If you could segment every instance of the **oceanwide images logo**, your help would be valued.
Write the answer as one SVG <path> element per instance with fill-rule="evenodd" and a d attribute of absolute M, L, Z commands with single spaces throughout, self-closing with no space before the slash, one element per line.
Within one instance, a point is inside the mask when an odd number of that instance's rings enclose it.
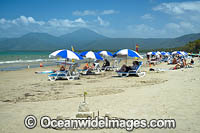
<path fill-rule="evenodd" d="M 112 129 L 110 128 L 116 129 L 114 128 L 121 129 L 126 129 L 127 131 L 131 131 L 135 129 L 142 128 L 142 129 L 147 128 L 158 128 L 163 129 L 161 128 L 168 129 L 166 128 L 172 129 L 176 128 L 176 121 L 173 119 L 157 119 L 159 120 L 153 119 L 148 122 L 146 119 L 119 119 L 113 118 L 115 119 L 110 119 L 109 117 L 99 118 L 100 117 L 90 118 L 92 117 L 77 119 L 52 119 L 48 116 L 42 116 L 40 119 L 40 124 L 41 128 L 45 128 L 45 129 L 49 128 L 56 129 L 99 129 L 107 128 L 105 129 Z M 31 129 L 35 128 L 37 125 L 37 118 L 33 115 L 27 115 L 24 120 L 24 124 L 26 128 Z"/>

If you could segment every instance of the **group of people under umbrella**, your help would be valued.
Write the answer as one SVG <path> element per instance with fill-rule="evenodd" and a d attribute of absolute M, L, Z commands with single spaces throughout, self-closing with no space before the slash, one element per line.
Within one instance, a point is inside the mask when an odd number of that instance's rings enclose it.
<path fill-rule="evenodd" d="M 101 60 L 105 61 L 104 62 L 100 70 L 110 70 L 111 68 L 111 66 L 109 60 L 106 58 L 114 58 L 120 56 L 122 56 L 126 58 L 126 61 L 128 57 L 137 58 L 144 58 L 135 51 L 130 49 L 123 49 L 118 51 L 113 54 L 111 52 L 107 51 L 100 51 L 96 53 L 97 52 L 90 51 L 86 51 L 79 54 L 70 50 L 65 49 L 61 50 L 58 50 L 54 52 L 49 55 L 50 58 L 55 57 L 57 57 L 65 59 L 65 64 L 67 63 L 66 61 L 72 60 L 72 62 L 76 63 L 77 62 L 73 60 L 85 60 L 86 61 L 86 65 L 83 67 L 83 71 L 87 70 L 88 73 L 90 70 L 91 69 L 97 69 L 98 66 L 99 68 L 99 63 L 97 63 Z M 138 65 L 137 61 L 134 61 L 133 64 L 133 66 L 129 66 L 123 65 L 120 70 L 117 71 L 119 72 L 127 72 L 130 70 L 137 68 Z M 60 71 L 65 71 L 65 66 L 61 64 Z M 91 62 L 92 59 L 92 67 L 87 64 Z"/>
<path fill-rule="evenodd" d="M 169 64 L 167 65 L 174 64 L 175 64 L 175 67 L 172 69 L 177 69 L 186 67 L 190 67 L 193 63 L 194 65 L 194 61 L 191 57 L 191 59 L 190 63 L 187 63 L 188 53 L 184 51 L 180 51 L 168 52 L 163 52 L 165 51 L 161 52 L 157 51 L 158 52 L 148 52 L 147 55 L 147 59 L 149 63 L 151 63 L 155 65 L 155 61 L 157 63 L 163 62 L 161 61 L 166 62 Z"/>

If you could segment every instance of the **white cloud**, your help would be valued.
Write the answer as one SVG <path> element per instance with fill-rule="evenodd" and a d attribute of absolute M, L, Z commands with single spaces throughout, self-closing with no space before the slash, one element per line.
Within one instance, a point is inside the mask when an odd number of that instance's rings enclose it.
<path fill-rule="evenodd" d="M 42 21 L 35 21 L 35 19 L 31 17 L 19 16 L 21 17 L 11 20 L 6 20 L 5 18 L 1 18 L 0 20 L 0 24 L 12 24 L 21 25 L 26 24 L 24 25 L 33 24 L 37 24 L 42 25 L 45 23 Z"/>
<path fill-rule="evenodd" d="M 177 2 L 167 3 L 163 3 L 153 8 L 154 11 L 160 11 L 170 14 L 182 14 L 190 11 L 191 12 L 200 12 L 200 1 L 189 1 L 187 2 Z"/>
<path fill-rule="evenodd" d="M 100 13 L 103 15 L 115 14 L 119 12 L 118 11 L 112 10 L 105 10 Z"/>
<path fill-rule="evenodd" d="M 83 12 L 76 10 L 78 11 L 74 11 L 72 14 L 76 16 L 86 16 L 91 15 L 95 16 L 96 15 L 96 11 L 88 10 L 81 11 Z"/>
<path fill-rule="evenodd" d="M 98 11 L 88 10 L 81 11 L 77 10 L 72 13 L 72 14 L 76 16 L 93 16 L 104 15 L 108 15 L 117 13 L 119 12 L 112 9 L 109 10 Z"/>
<path fill-rule="evenodd" d="M 150 14 L 143 14 L 145 15 L 141 16 L 142 19 L 151 20 L 153 19 L 153 16 Z"/>
<path fill-rule="evenodd" d="M 139 24 L 137 25 L 131 25 L 127 26 L 127 32 L 130 38 L 131 37 L 146 38 L 150 38 L 161 37 L 165 35 L 165 31 L 162 29 L 156 29 L 153 27 L 146 24 Z"/>
<path fill-rule="evenodd" d="M 75 22 L 85 24 L 86 22 L 81 18 L 79 18 L 74 21 Z"/>
<path fill-rule="evenodd" d="M 98 15 L 97 19 L 99 22 L 101 26 L 108 26 L 110 23 L 106 21 L 105 21 L 100 17 Z"/>
<path fill-rule="evenodd" d="M 153 37 L 151 38 L 163 37 L 161 38 L 174 37 L 172 38 L 177 37 L 183 35 L 192 33 L 196 33 L 199 32 L 199 28 L 200 26 L 195 25 L 195 26 L 191 23 L 186 21 L 182 21 L 177 23 L 173 22 L 168 23 L 161 28 L 156 28 L 146 24 L 131 25 L 127 26 L 127 28 L 126 32 L 127 32 L 129 37 L 137 37 L 141 38 L 142 37 L 149 38 Z"/>
<path fill-rule="evenodd" d="M 85 21 L 81 18 L 79 18 L 74 20 L 62 19 L 52 19 L 46 22 L 46 24 L 47 24 L 54 27 L 69 27 L 67 28 L 76 27 L 85 27 L 87 25 Z"/>
<path fill-rule="evenodd" d="M 182 27 L 186 29 L 191 29 L 191 31 L 194 27 L 194 25 L 189 22 L 180 22 L 181 27 Z"/>
<path fill-rule="evenodd" d="M 175 23 L 170 23 L 166 24 L 166 26 L 167 28 L 175 31 L 175 30 L 179 30 L 180 29 L 180 25 Z"/>
<path fill-rule="evenodd" d="M 165 30 L 169 32 L 179 33 L 186 34 L 191 33 L 198 32 L 198 30 L 194 28 L 195 26 L 189 22 L 187 22 L 181 21 L 183 22 L 175 23 L 169 23 L 165 25 L 166 30 L 165 28 Z"/>
<path fill-rule="evenodd" d="M 2 24 L 6 23 L 6 19 L 2 18 L 0 20 L 0 24 Z"/>
<path fill-rule="evenodd" d="M 14 19 L 10 19 L 0 18 L 0 37 L 13 37 L 20 36 L 27 33 L 32 32 L 44 32 L 49 33 L 55 35 L 60 35 L 68 33 L 80 28 L 98 29 L 98 27 L 101 27 L 102 28 L 110 25 L 111 24 L 107 21 L 98 16 L 97 19 L 91 20 L 89 21 L 82 18 L 81 17 L 73 20 L 67 19 L 52 19 L 45 21 L 39 21 L 35 19 L 32 17 L 21 16 L 19 17 Z"/>

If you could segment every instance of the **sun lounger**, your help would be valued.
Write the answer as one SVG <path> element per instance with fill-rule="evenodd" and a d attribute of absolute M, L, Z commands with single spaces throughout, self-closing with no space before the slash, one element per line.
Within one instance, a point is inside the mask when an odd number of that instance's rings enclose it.
<path fill-rule="evenodd" d="M 53 81 L 59 80 L 59 79 L 74 80 L 81 78 L 80 77 L 79 73 L 73 72 L 75 73 L 71 73 L 70 71 L 56 71 L 58 72 L 48 75 L 48 80 Z"/>
<path fill-rule="evenodd" d="M 59 79 L 74 80 L 81 78 L 80 77 L 80 76 L 79 72 L 75 70 L 76 68 L 77 66 L 78 68 L 78 64 L 72 64 L 71 66 L 70 64 L 69 70 L 63 71 L 58 71 L 49 75 L 48 76 L 48 80 L 53 81 L 55 81 Z"/>
<path fill-rule="evenodd" d="M 130 70 L 127 72 L 117 72 L 118 76 L 123 77 L 124 76 L 126 77 L 131 76 L 135 76 L 133 75 L 140 77 L 145 76 L 145 72 L 141 72 L 140 69 L 143 63 L 144 62 L 139 62 L 139 64 L 137 68 L 135 69 L 137 70 Z"/>
<path fill-rule="evenodd" d="M 93 75 L 98 74 L 102 71 L 101 70 L 99 63 L 95 63 L 95 64 L 94 68 L 82 69 L 78 69 L 79 73 L 83 75 Z"/>
<path fill-rule="evenodd" d="M 112 66 L 107 66 L 103 69 L 101 70 L 104 71 L 115 71 L 119 69 L 119 64 L 121 61 L 121 59 L 117 60 L 115 60 Z"/>
<path fill-rule="evenodd" d="M 55 81 L 59 79 L 67 79 L 67 72 L 65 71 L 58 71 L 52 74 L 48 75 L 48 80 L 53 81 Z"/>

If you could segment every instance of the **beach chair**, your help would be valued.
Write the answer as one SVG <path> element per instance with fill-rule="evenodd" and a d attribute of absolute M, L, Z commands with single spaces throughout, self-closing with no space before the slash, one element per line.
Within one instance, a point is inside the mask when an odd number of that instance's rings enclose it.
<path fill-rule="evenodd" d="M 135 69 L 137 70 L 130 70 L 127 72 L 117 72 L 118 76 L 122 77 L 135 76 L 141 77 L 145 76 L 146 73 L 145 72 L 141 72 L 140 69 L 143 63 L 144 62 L 139 62 L 139 64 L 137 68 Z"/>
<path fill-rule="evenodd" d="M 121 61 L 121 59 L 117 60 L 114 61 L 112 66 L 106 66 L 103 71 L 115 71 L 119 70 L 119 64 Z"/>
<path fill-rule="evenodd" d="M 80 78 L 80 75 L 78 71 L 76 71 L 76 67 L 78 67 L 78 64 L 77 63 L 75 64 L 70 65 L 69 70 L 63 71 L 56 71 L 56 72 L 49 75 L 48 76 L 48 80 L 53 81 L 55 81 L 61 79 L 71 80 L 75 80 Z"/>
<path fill-rule="evenodd" d="M 55 81 L 59 79 L 67 79 L 67 71 L 56 71 L 56 72 L 49 75 L 48 76 L 48 80 L 51 81 Z"/>
<path fill-rule="evenodd" d="M 93 75 L 98 74 L 102 71 L 101 70 L 99 63 L 93 63 L 95 64 L 93 69 L 92 67 L 91 69 L 91 67 L 87 69 L 78 69 L 79 73 L 83 75 Z"/>
<path fill-rule="evenodd" d="M 93 69 L 94 72 L 96 73 L 100 73 L 101 72 L 101 68 L 99 63 L 94 63 L 95 65 Z"/>

